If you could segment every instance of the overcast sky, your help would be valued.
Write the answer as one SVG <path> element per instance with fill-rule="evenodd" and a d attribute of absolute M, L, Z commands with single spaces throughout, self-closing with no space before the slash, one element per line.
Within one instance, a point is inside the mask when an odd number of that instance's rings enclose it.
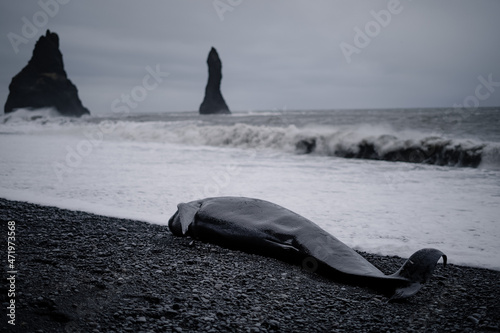
<path fill-rule="evenodd" d="M 35 1 L 1 1 L 0 6 L 0 99 L 3 107 L 7 98 L 10 79 L 26 65 L 31 56 L 35 42 L 48 29 L 59 34 L 66 72 L 78 89 L 80 98 L 92 114 L 110 113 L 113 100 L 141 85 L 148 72 L 145 67 L 158 68 L 170 74 L 137 105 L 135 112 L 181 111 L 197 111 L 203 98 L 207 77 L 206 56 L 213 45 L 218 51 L 223 64 L 222 93 L 230 109 L 235 111 L 264 110 L 425 107 L 451 107 L 455 104 L 480 102 L 480 106 L 500 106 L 500 83 L 477 89 L 480 75 L 486 81 L 500 82 L 500 1 L 492 0 L 394 1 L 313 1 L 267 0 L 145 1 L 57 0 Z M 25 25 L 32 24 L 38 30 L 34 35 Z M 23 39 L 12 42 L 13 33 Z M 40 3 L 49 4 L 44 11 Z"/>

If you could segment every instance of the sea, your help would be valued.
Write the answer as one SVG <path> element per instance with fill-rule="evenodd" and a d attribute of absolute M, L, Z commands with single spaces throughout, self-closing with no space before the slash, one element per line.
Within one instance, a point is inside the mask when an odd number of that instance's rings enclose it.
<path fill-rule="evenodd" d="M 72 118 L 59 117 L 54 110 L 20 110 L 0 117 L 0 197 L 164 225 L 175 212 L 178 203 L 216 196 L 240 196 L 257 198 L 277 203 L 311 220 L 354 249 L 384 255 L 407 257 L 420 248 L 433 247 L 447 254 L 449 263 L 500 270 L 500 108 L 470 109 L 277 110 L 235 112 L 231 115 L 200 115 L 196 112 L 163 112 L 135 114 L 106 114 Z"/>

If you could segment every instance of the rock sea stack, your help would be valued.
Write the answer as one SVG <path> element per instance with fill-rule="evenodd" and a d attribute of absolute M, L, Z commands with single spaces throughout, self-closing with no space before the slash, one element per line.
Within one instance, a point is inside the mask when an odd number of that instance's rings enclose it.
<path fill-rule="evenodd" d="M 18 74 L 13 77 L 9 87 L 9 94 L 4 109 L 5 113 L 9 113 L 21 108 L 32 109 L 30 110 L 53 107 L 63 116 L 68 116 L 79 117 L 83 115 L 90 114 L 89 110 L 83 106 L 78 96 L 78 92 L 76 87 L 68 78 L 64 68 L 63 59 L 62 54 L 59 49 L 59 38 L 57 34 L 47 30 L 45 35 L 40 37 L 35 46 L 32 57 L 28 63 Z"/>
<path fill-rule="evenodd" d="M 205 96 L 199 110 L 199 114 L 231 114 L 231 113 L 221 93 L 220 88 L 222 77 L 222 64 L 216 49 L 212 47 L 207 59 L 209 76 L 205 91 Z"/>

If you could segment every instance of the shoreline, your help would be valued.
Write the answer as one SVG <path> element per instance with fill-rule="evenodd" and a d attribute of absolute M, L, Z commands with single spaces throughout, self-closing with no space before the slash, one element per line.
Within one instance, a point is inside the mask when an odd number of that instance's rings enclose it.
<path fill-rule="evenodd" d="M 13 332 L 288 332 L 400 331 L 500 332 L 500 271 L 449 264 L 445 268 L 440 262 L 430 280 L 419 293 L 403 302 L 387 303 L 388 298 L 370 289 L 342 284 L 271 258 L 230 250 L 170 234 L 166 226 L 44 206 L 23 202 L 0 199 L 0 214 L 3 229 L 0 246 L 3 250 L 2 281 L 0 288 L 2 306 L 0 331 Z M 7 221 L 15 221 L 15 297 L 9 297 L 7 254 Z M 406 259 L 360 253 L 386 274 L 396 272 Z M 15 300 L 15 326 L 8 323 L 7 308 L 11 299 Z"/>

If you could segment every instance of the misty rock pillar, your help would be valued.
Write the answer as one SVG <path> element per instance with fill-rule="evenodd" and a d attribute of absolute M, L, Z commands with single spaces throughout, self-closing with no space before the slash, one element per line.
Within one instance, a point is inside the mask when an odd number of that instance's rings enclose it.
<path fill-rule="evenodd" d="M 199 110 L 199 114 L 229 114 L 231 113 L 221 93 L 220 88 L 222 77 L 222 64 L 216 49 L 212 47 L 211 51 L 209 53 L 207 60 L 209 76 L 205 91 L 205 96 Z"/>
<path fill-rule="evenodd" d="M 4 109 L 5 113 L 12 112 L 19 108 L 35 109 L 51 107 L 57 109 L 60 114 L 66 116 L 74 116 L 78 117 L 90 113 L 82 104 L 78 96 L 78 92 L 76 87 L 68 78 L 64 69 L 63 58 L 62 54 L 59 49 L 59 38 L 57 34 L 47 30 L 45 35 L 42 35 L 36 43 L 32 57 L 28 63 L 18 74 L 13 77 L 9 87 L 9 94 Z"/>

